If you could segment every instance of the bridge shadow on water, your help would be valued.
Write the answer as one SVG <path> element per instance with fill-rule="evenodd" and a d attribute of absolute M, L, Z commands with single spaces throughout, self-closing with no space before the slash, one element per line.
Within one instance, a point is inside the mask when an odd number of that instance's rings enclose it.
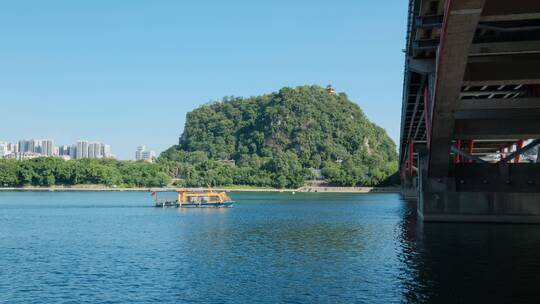
<path fill-rule="evenodd" d="M 416 206 L 415 202 L 407 202 L 404 208 L 404 217 L 399 227 L 399 241 L 401 245 L 401 261 L 405 266 L 402 271 L 404 301 L 411 303 L 539 303 L 540 290 L 540 225 L 449 223 L 423 223 L 417 219 Z"/>

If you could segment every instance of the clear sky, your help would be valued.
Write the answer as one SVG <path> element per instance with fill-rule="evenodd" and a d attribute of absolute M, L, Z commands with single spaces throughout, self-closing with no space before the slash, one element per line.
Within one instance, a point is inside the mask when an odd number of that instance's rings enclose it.
<path fill-rule="evenodd" d="M 282 87 L 309 84 L 333 84 L 337 91 L 344 92 L 366 112 L 370 119 L 387 130 L 396 143 L 399 136 L 405 35 L 407 2 L 403 0 L 372 1 L 360 0 L 325 1 L 308 0 L 304 1 L 236 1 L 93 0 L 89 1 L 5 1 L 0 2 L 0 139 L 14 142 L 22 138 L 54 138 L 56 144 L 74 143 L 78 139 L 96 140 L 111 144 L 113 151 L 120 159 L 133 159 L 136 145 L 143 144 L 159 153 L 176 142 L 184 127 L 186 113 L 204 103 L 226 96 L 252 96 L 276 91 Z"/>

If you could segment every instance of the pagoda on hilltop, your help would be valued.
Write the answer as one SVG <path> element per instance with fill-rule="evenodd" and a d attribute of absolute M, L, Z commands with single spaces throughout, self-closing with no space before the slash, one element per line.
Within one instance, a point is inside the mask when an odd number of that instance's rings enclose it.
<path fill-rule="evenodd" d="M 335 94 L 336 92 L 335 90 L 331 84 L 329 84 L 328 86 L 327 84 L 326 91 L 330 94 Z"/>

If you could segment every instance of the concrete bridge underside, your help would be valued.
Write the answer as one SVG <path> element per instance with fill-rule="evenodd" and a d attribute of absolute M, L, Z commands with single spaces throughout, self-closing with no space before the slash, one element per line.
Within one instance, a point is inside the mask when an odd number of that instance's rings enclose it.
<path fill-rule="evenodd" d="M 540 139 L 540 0 L 410 0 L 409 12 L 400 149 L 402 188 L 405 196 L 417 199 L 419 215 L 426 221 L 520 222 L 527 223 L 540 223 L 540 163 L 536 162 L 532 154 Z"/>

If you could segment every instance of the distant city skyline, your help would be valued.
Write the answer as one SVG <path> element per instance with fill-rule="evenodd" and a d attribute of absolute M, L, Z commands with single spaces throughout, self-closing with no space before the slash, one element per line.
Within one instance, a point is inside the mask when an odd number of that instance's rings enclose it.
<path fill-rule="evenodd" d="M 29 139 L 20 139 L 14 142 L 4 140 L 0 139 L 0 158 L 8 158 L 22 160 L 40 157 L 48 157 L 55 156 L 63 158 L 67 160 L 71 159 L 94 158 L 117 158 L 112 152 L 111 145 L 95 141 L 82 140 L 78 140 L 73 144 L 67 144 L 56 146 L 54 139 L 45 139 L 31 138 Z"/>
<path fill-rule="evenodd" d="M 0 138 L 0 158 L 6 157 L 9 158 L 31 158 L 45 156 L 59 156 L 68 159 L 95 158 L 117 158 L 112 152 L 111 145 L 102 143 L 97 141 L 82 140 L 78 140 L 73 144 L 67 144 L 55 145 L 55 139 L 41 139 L 35 138 L 25 139 L 21 139 L 14 141 L 10 141 Z M 139 145 L 135 147 L 135 152 L 131 158 L 118 158 L 124 160 L 137 160 L 153 162 L 158 155 L 154 150 L 148 150 L 146 145 Z M 22 153 L 18 155 L 7 155 L 12 153 Z M 27 153 L 26 156 L 22 154 Z"/>
<path fill-rule="evenodd" d="M 405 36 L 408 1 L 362 1 L 344 0 L 334 4 L 324 1 L 168 1 L 112 1 L 96 0 L 83 2 L 73 1 L 5 1 L 0 4 L 0 34 L 3 46 L 0 50 L 0 105 L 2 116 L 0 134 L 1 140 L 15 141 L 21 138 L 52 138 L 61 143 L 70 143 L 84 137 L 113 144 L 119 159 L 134 159 L 134 148 L 142 142 L 159 153 L 175 144 L 184 127 L 186 113 L 209 101 L 232 95 L 246 97 L 274 92 L 285 86 L 333 84 L 337 92 L 346 92 L 351 100 L 359 104 L 370 120 L 387 130 L 396 143 L 399 136 L 402 93 Z"/>

